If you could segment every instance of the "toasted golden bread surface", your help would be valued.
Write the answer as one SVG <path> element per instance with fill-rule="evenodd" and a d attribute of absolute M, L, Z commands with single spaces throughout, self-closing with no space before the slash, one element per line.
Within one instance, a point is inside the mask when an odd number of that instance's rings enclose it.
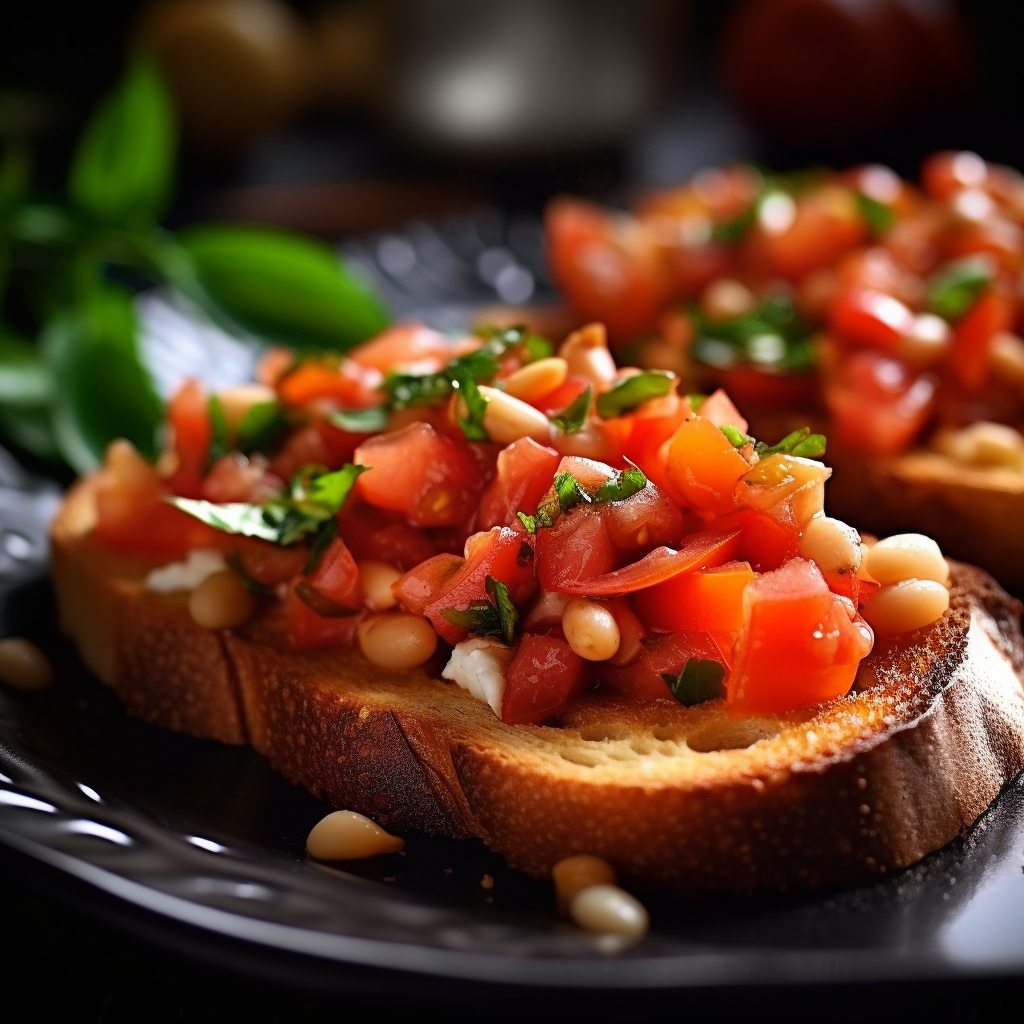
<path fill-rule="evenodd" d="M 333 804 L 367 814 L 391 830 L 480 837 L 515 867 L 541 877 L 569 853 L 605 856 L 628 885 L 689 896 L 776 891 L 857 880 L 907 866 L 966 830 L 1024 764 L 1024 645 L 1020 633 L 1020 605 L 981 570 L 955 564 L 950 612 L 935 626 L 879 646 L 863 664 L 853 691 L 844 698 L 784 715 L 735 719 L 718 699 L 690 709 L 670 700 L 639 704 L 591 692 L 550 725 L 507 726 L 467 692 L 420 671 L 390 672 L 373 667 L 354 650 L 288 651 L 271 609 L 237 631 L 209 632 L 191 621 L 182 595 L 160 595 L 144 589 L 148 563 L 115 555 L 88 540 L 93 486 L 88 479 L 74 487 L 53 525 L 53 576 L 62 623 L 90 667 L 116 691 L 130 713 L 171 728 L 232 743 L 249 742 L 286 776 Z"/>

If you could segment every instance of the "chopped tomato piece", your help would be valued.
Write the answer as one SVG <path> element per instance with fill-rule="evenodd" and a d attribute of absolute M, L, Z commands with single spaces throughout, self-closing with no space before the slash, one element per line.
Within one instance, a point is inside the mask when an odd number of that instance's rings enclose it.
<path fill-rule="evenodd" d="M 323 359 L 308 359 L 301 362 L 277 382 L 277 392 L 283 402 L 293 407 L 300 408 L 317 399 L 332 399 L 345 408 L 355 409 L 364 408 L 379 403 L 381 399 L 378 389 L 383 380 L 383 374 L 372 368 L 368 368 L 342 356 L 337 363 Z"/>
<path fill-rule="evenodd" d="M 746 434 L 748 427 L 748 422 L 742 415 L 727 392 L 723 388 L 718 388 L 701 403 L 698 412 L 702 418 L 708 420 L 719 428 L 724 425 L 732 425 Z"/>
<path fill-rule="evenodd" d="M 408 610 L 427 617 L 439 635 L 453 645 L 468 636 L 467 630 L 449 621 L 443 614 L 446 609 L 466 609 L 472 602 L 487 600 L 486 578 L 490 576 L 506 585 L 513 603 L 519 603 L 532 594 L 536 586 L 534 574 L 534 550 L 529 537 L 525 532 L 506 527 L 497 527 L 475 536 L 467 543 L 467 556 L 440 554 L 418 565 L 403 575 L 394 585 L 393 589 L 401 605 Z"/>
<path fill-rule="evenodd" d="M 295 586 L 296 594 L 320 614 L 327 616 L 343 614 L 357 610 L 363 605 L 363 589 L 357 565 L 344 541 L 339 537 L 335 537 L 320 556 L 314 568 Z"/>
<path fill-rule="evenodd" d="M 502 700 L 501 715 L 503 721 L 510 724 L 539 723 L 563 711 L 575 696 L 585 688 L 591 678 L 590 665 L 571 648 L 565 639 L 558 635 L 524 634 L 506 670 L 505 688 Z"/>
<path fill-rule="evenodd" d="M 700 416 L 691 416 L 682 423 L 667 444 L 665 486 L 671 496 L 684 506 L 723 513 L 735 508 L 734 494 L 737 482 L 751 467 L 716 425 Z"/>
<path fill-rule="evenodd" d="M 474 513 L 483 482 L 476 470 L 476 463 L 465 441 L 444 435 L 427 423 L 414 423 L 400 431 L 374 436 L 358 447 L 354 454 L 355 463 L 371 467 L 358 478 L 356 488 L 363 499 L 372 505 L 401 512 L 416 527 L 438 527 L 459 525 L 469 520 Z"/>
<path fill-rule="evenodd" d="M 735 557 L 748 561 L 756 572 L 763 572 L 778 568 L 797 553 L 800 539 L 800 531 L 798 527 L 777 517 L 770 512 L 752 508 L 747 508 L 715 520 L 716 529 L 724 530 L 739 528 L 738 553 Z"/>
<path fill-rule="evenodd" d="M 405 371 L 412 370 L 418 373 L 438 372 L 453 359 L 481 347 L 481 339 L 472 337 L 451 339 L 437 331 L 417 323 L 395 324 L 375 337 L 351 350 L 348 357 L 360 366 L 377 370 L 382 374 L 400 368 Z"/>
<path fill-rule="evenodd" d="M 304 577 L 299 576 L 290 586 L 285 601 L 286 638 L 289 644 L 294 650 L 351 645 L 355 640 L 358 626 L 364 614 L 362 610 L 329 616 L 319 614 L 297 594 L 296 588 Z"/>
<path fill-rule="evenodd" d="M 734 650 L 734 666 L 727 685 L 727 704 L 735 714 L 774 714 L 839 697 L 850 691 L 861 660 L 871 649 L 873 638 L 870 628 L 854 614 L 853 605 L 832 593 L 815 564 L 796 557 L 777 570 L 764 574 L 748 584 L 744 592 L 744 623 Z"/>
<path fill-rule="evenodd" d="M 166 482 L 172 494 L 185 497 L 200 497 L 213 437 L 213 431 L 209 413 L 209 397 L 197 381 L 189 379 L 179 389 L 168 404 L 167 415 L 171 427 L 173 449 L 177 457 L 177 466 Z"/>
<path fill-rule="evenodd" d="M 956 379 L 970 391 L 977 391 L 984 382 L 989 364 L 992 339 L 1000 332 L 1009 329 L 1012 324 L 1014 309 L 1013 303 L 1003 292 L 994 289 L 985 292 L 955 324 L 953 345 L 950 355 L 950 366 Z"/>
<path fill-rule="evenodd" d="M 641 652 L 638 658 L 627 666 L 617 666 L 609 662 L 597 663 L 596 671 L 599 684 L 607 689 L 640 701 L 665 700 L 676 701 L 663 676 L 678 676 L 691 658 L 717 661 L 727 667 L 728 662 L 714 638 L 705 633 L 686 630 L 650 637 L 641 642 Z"/>
<path fill-rule="evenodd" d="M 519 521 L 516 515 L 518 510 L 530 515 L 535 513 L 539 502 L 549 490 L 561 459 L 557 452 L 527 437 L 517 440 L 499 453 L 496 466 L 496 475 L 482 495 L 479 509 L 478 524 L 481 529 L 488 529 L 495 525 L 517 525 Z"/>
<path fill-rule="evenodd" d="M 830 329 L 838 337 L 850 343 L 876 348 L 891 353 L 895 351 L 901 342 L 914 328 L 915 316 L 909 307 L 897 298 L 880 290 L 868 288 L 855 288 L 842 291 L 830 306 L 828 321 Z"/>

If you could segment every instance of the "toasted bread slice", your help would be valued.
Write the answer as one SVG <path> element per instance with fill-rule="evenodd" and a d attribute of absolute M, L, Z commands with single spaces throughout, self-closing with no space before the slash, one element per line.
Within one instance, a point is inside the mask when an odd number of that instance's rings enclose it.
<path fill-rule="evenodd" d="M 1021 606 L 979 569 L 954 563 L 951 609 L 935 626 L 874 648 L 847 697 L 780 716 L 733 718 L 719 699 L 689 708 L 668 700 L 640 703 L 590 694 L 578 699 L 559 721 L 543 725 L 504 725 L 483 702 L 421 670 L 390 672 L 371 666 L 355 651 L 290 652 L 271 608 L 237 631 L 209 632 L 191 621 L 183 595 L 154 594 L 143 586 L 149 563 L 115 555 L 90 541 L 94 483 L 87 479 L 74 487 L 52 526 L 53 574 L 61 620 L 88 665 L 115 690 L 130 713 L 167 727 L 232 743 L 250 743 L 287 777 L 335 805 L 368 814 L 387 828 L 482 839 L 515 867 L 541 877 L 569 853 L 592 853 L 611 861 L 624 883 L 640 890 L 661 888 L 686 897 L 776 891 L 860 880 L 910 865 L 968 828 L 1024 764 L 1024 642 L 1019 631 Z"/>

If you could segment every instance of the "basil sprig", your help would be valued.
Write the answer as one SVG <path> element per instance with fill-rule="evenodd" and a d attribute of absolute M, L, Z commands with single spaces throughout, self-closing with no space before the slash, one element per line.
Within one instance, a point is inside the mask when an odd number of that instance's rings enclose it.
<path fill-rule="evenodd" d="M 173 232 L 159 224 L 172 196 L 177 143 L 174 105 L 154 60 L 141 50 L 132 56 L 123 77 L 86 123 L 71 156 L 63 201 L 41 198 L 31 178 L 29 145 L 20 139 L 0 148 L 0 435 L 25 453 L 84 473 L 97 465 L 112 438 L 127 437 L 146 457 L 155 458 L 164 409 L 140 343 L 132 291 L 155 283 L 255 348 L 276 340 L 301 348 L 342 350 L 379 332 L 390 319 L 378 295 L 350 269 L 331 244 L 297 233 L 248 225 L 204 224 Z M 239 427 L 242 447 L 264 447 L 275 418 L 264 410 L 264 420 Z M 233 444 L 221 430 L 219 442 Z"/>
<path fill-rule="evenodd" d="M 465 609 L 448 608 L 441 611 L 444 618 L 456 625 L 482 637 L 496 636 L 508 645 L 514 643 L 519 614 L 509 595 L 507 585 L 488 574 L 485 579 L 485 588 L 488 599 L 473 600 Z"/>
<path fill-rule="evenodd" d="M 219 504 L 199 499 L 172 497 L 167 499 L 170 504 L 222 532 L 263 539 L 282 546 L 293 544 L 312 534 L 319 534 L 317 540 L 330 539 L 336 526 L 334 518 L 346 500 L 356 479 L 370 467 L 348 464 L 338 471 L 322 472 L 319 467 L 307 466 L 294 477 L 288 494 L 273 498 L 261 504 L 239 502 Z"/>
<path fill-rule="evenodd" d="M 584 391 L 558 414 L 549 417 L 551 423 L 565 434 L 577 433 L 588 420 L 593 399 L 593 386 L 589 384 Z"/>
<path fill-rule="evenodd" d="M 765 371 L 779 373 L 803 372 L 813 369 L 812 330 L 797 313 L 792 299 L 784 294 L 768 298 L 749 314 L 724 322 L 713 322 L 706 319 L 695 309 L 691 312 L 698 332 L 689 352 L 695 360 L 717 369 L 726 369 L 743 364 L 751 364 Z"/>
<path fill-rule="evenodd" d="M 725 691 L 723 683 L 725 675 L 725 667 L 716 660 L 691 657 L 677 675 L 663 672 L 662 676 L 674 697 L 685 706 L 690 707 L 723 696 Z"/>
<path fill-rule="evenodd" d="M 571 472 L 555 473 L 552 493 L 542 499 L 534 516 L 518 511 L 517 516 L 530 533 L 536 533 L 537 528 L 553 526 L 559 516 L 579 504 L 595 504 L 625 500 L 644 488 L 648 482 L 645 474 L 637 466 L 630 466 L 604 482 L 593 495 L 587 491 L 582 484 Z"/>
<path fill-rule="evenodd" d="M 726 424 L 719 428 L 734 447 L 741 448 L 748 444 L 753 444 L 755 453 L 762 459 L 775 454 L 783 454 L 812 459 L 819 459 L 824 456 L 826 449 L 826 439 L 824 435 L 812 433 L 809 427 L 798 428 L 774 445 L 759 441 L 732 425 Z"/>
<path fill-rule="evenodd" d="M 930 311 L 951 322 L 963 316 L 992 282 L 995 276 L 993 263 L 986 256 L 972 256 L 945 265 L 929 279 L 927 291 L 927 306 Z"/>
<path fill-rule="evenodd" d="M 636 409 L 650 399 L 663 396 L 671 392 L 675 386 L 675 375 L 666 370 L 647 370 L 617 380 L 609 390 L 599 395 L 596 404 L 598 415 L 605 419 L 613 418 Z"/>

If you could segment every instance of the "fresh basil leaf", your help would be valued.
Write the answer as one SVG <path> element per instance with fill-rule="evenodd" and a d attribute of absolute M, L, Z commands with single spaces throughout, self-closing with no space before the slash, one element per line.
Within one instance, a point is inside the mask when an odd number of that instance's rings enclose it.
<path fill-rule="evenodd" d="M 220 400 L 217 395 L 210 395 L 207 402 L 208 414 L 211 426 L 211 441 L 207 455 L 207 466 L 226 455 L 232 450 L 226 417 Z"/>
<path fill-rule="evenodd" d="M 243 415 L 238 424 L 236 449 L 247 455 L 257 452 L 268 454 L 274 451 L 288 428 L 288 419 L 286 411 L 276 402 L 271 400 L 254 404 Z"/>
<path fill-rule="evenodd" d="M 301 350 L 345 350 L 381 331 L 389 321 L 387 309 L 375 290 L 344 264 L 336 249 L 318 239 L 283 230 L 244 225 L 202 225 L 179 232 L 178 243 L 190 259 L 200 290 L 217 310 L 248 331 Z"/>
<path fill-rule="evenodd" d="M 388 421 L 388 412 L 386 406 L 378 405 L 358 410 L 340 410 L 332 414 L 328 419 L 332 425 L 342 430 L 353 433 L 376 433 L 384 430 Z"/>
<path fill-rule="evenodd" d="M 725 691 L 723 683 L 725 675 L 725 668 L 720 662 L 710 659 L 690 658 L 677 676 L 665 672 L 662 676 L 673 695 L 679 702 L 689 707 L 723 696 Z"/>
<path fill-rule="evenodd" d="M 83 132 L 71 162 L 68 187 L 71 200 L 105 224 L 129 228 L 152 223 L 163 211 L 169 194 L 175 155 L 175 127 L 172 101 L 152 59 L 142 52 L 135 54 L 123 79 L 97 110 Z"/>
<path fill-rule="evenodd" d="M 609 390 L 599 395 L 596 402 L 597 414 L 604 419 L 612 418 L 633 410 L 650 399 L 663 396 L 672 391 L 676 384 L 675 375 L 668 371 L 660 370 L 645 370 L 640 373 L 621 378 L 613 384 Z"/>
<path fill-rule="evenodd" d="M 148 458 L 155 458 L 157 451 L 157 431 L 163 418 L 163 405 L 140 358 L 137 343 L 137 325 L 130 293 L 116 286 L 102 283 L 74 311 L 59 315 L 48 325 L 40 345 L 53 373 L 52 429 L 62 456 L 80 474 L 98 466 L 111 439 L 125 437 Z"/>
<path fill-rule="evenodd" d="M 824 435 L 812 433 L 808 427 L 804 427 L 790 433 L 776 444 L 771 446 L 759 441 L 754 441 L 754 449 L 760 458 L 765 458 L 771 455 L 779 453 L 813 459 L 820 459 L 826 452 L 826 439 Z"/>
<path fill-rule="evenodd" d="M 896 216 L 888 207 L 874 199 L 860 192 L 856 192 L 855 199 L 858 207 L 872 235 L 879 236 L 889 229 L 896 221 Z"/>
<path fill-rule="evenodd" d="M 348 464 L 340 470 L 316 474 L 299 473 L 293 481 L 290 494 L 272 499 L 260 505 L 248 503 L 231 503 L 217 504 L 203 500 L 177 497 L 167 498 L 169 503 L 220 531 L 263 539 L 282 546 L 287 546 L 318 532 L 325 523 L 329 523 L 341 508 L 358 476 L 369 467 Z"/>
<path fill-rule="evenodd" d="M 443 609 L 441 613 L 446 620 L 479 636 L 486 637 L 498 637 L 502 635 L 502 623 L 497 609 L 490 601 L 479 599 L 470 602 L 464 609 L 450 608 Z"/>
<path fill-rule="evenodd" d="M 477 384 L 472 376 L 465 374 L 460 376 L 452 383 L 458 390 L 467 410 L 466 416 L 458 414 L 458 423 L 467 439 L 473 441 L 486 441 L 491 440 L 484 426 L 484 419 L 487 411 L 488 401 L 481 393 Z"/>
<path fill-rule="evenodd" d="M 498 613 L 500 635 L 504 642 L 511 645 L 514 641 L 516 628 L 519 618 L 518 612 L 510 598 L 507 585 L 488 574 L 485 579 L 485 588 Z"/>
<path fill-rule="evenodd" d="M 49 402 L 52 392 L 52 383 L 49 368 L 35 347 L 22 339 L 5 333 L 0 328 L 0 402 L 8 409 L 41 407 Z"/>
<path fill-rule="evenodd" d="M 538 521 L 537 516 L 527 514 L 522 511 L 517 511 L 516 514 L 520 521 L 522 522 L 528 533 L 535 534 L 538 527 Z"/>
<path fill-rule="evenodd" d="M 511 327 L 499 328 L 483 326 L 475 329 L 476 334 L 490 343 L 500 347 L 503 352 L 520 346 L 523 354 L 527 357 L 526 361 L 534 361 L 541 358 L 550 357 L 555 349 L 549 340 L 531 332 L 526 325 L 516 325 Z"/>
<path fill-rule="evenodd" d="M 929 279 L 927 291 L 927 308 L 948 321 L 955 321 L 967 312 L 985 289 L 990 285 L 995 276 L 995 268 L 988 257 L 981 255 L 966 258 L 947 264 Z"/>
<path fill-rule="evenodd" d="M 445 370 L 439 373 L 420 375 L 388 373 L 381 388 L 388 396 L 385 408 L 397 411 L 412 406 L 442 403 L 452 392 L 452 378 Z"/>
<path fill-rule="evenodd" d="M 723 424 L 719 428 L 733 446 L 738 449 L 743 447 L 748 444 L 754 442 L 754 438 L 730 424 Z"/>
<path fill-rule="evenodd" d="M 647 483 L 647 479 L 644 473 L 636 466 L 632 466 L 618 473 L 616 477 L 605 482 L 597 492 L 593 499 L 595 503 L 624 500 L 643 489 Z"/>
<path fill-rule="evenodd" d="M 590 385 L 564 409 L 556 415 L 549 417 L 550 421 L 565 434 L 572 434 L 578 432 L 586 422 L 589 416 L 593 397 L 593 387 Z"/>
<path fill-rule="evenodd" d="M 753 364 L 765 372 L 792 373 L 809 371 L 814 367 L 813 332 L 797 313 L 793 301 L 788 295 L 772 296 L 750 313 L 726 322 L 710 322 L 695 309 L 690 311 L 698 331 L 689 351 L 694 360 L 717 369 L 727 369 L 740 364 Z"/>
<path fill-rule="evenodd" d="M 580 503 L 588 504 L 592 502 L 592 498 L 579 481 L 569 472 L 556 473 L 553 481 L 559 509 L 563 513 Z"/>

